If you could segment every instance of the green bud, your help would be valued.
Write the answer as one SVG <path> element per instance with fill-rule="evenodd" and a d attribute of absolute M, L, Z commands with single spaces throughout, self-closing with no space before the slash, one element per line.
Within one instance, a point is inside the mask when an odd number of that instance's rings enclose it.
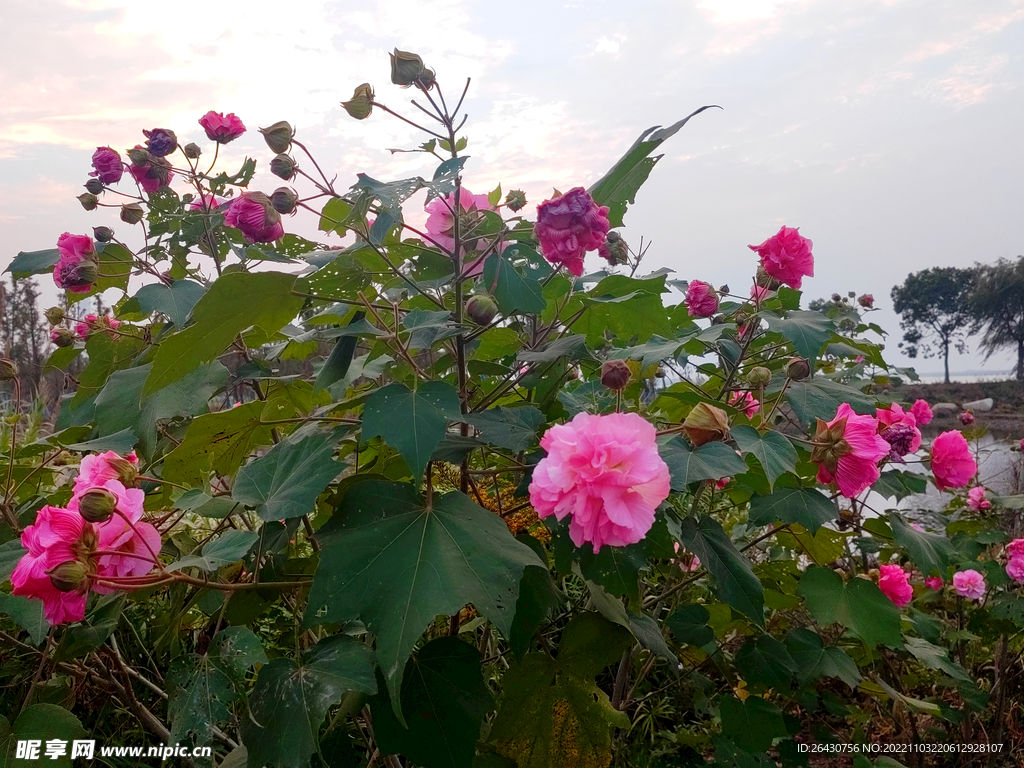
<path fill-rule="evenodd" d="M 57 327 L 52 329 L 50 334 L 51 340 L 57 347 L 66 347 L 73 346 L 75 342 L 75 335 L 70 329 L 62 327 Z"/>
<path fill-rule="evenodd" d="M 768 368 L 761 366 L 756 366 L 750 370 L 747 376 L 747 381 L 752 387 L 759 388 L 766 387 L 772 381 L 772 373 Z"/>
<path fill-rule="evenodd" d="M 77 280 L 79 285 L 91 285 L 96 282 L 99 276 L 99 268 L 97 263 L 92 260 L 84 260 L 77 266 Z"/>
<path fill-rule="evenodd" d="M 55 306 L 46 309 L 44 314 L 51 326 L 57 326 L 64 320 L 65 314 L 62 308 Z"/>
<path fill-rule="evenodd" d="M 289 214 L 295 211 L 298 200 L 298 196 L 296 192 L 290 188 L 286 187 L 280 187 L 273 192 L 270 197 L 271 206 L 279 213 L 284 214 Z"/>
<path fill-rule="evenodd" d="M 465 306 L 466 313 L 473 321 L 479 325 L 487 325 L 491 323 L 498 314 L 498 307 L 496 302 L 490 295 L 484 294 L 475 294 L 468 299 Z"/>
<path fill-rule="evenodd" d="M 628 246 L 618 231 L 612 231 L 607 234 L 605 244 L 599 250 L 599 255 L 605 258 L 611 267 L 628 263 Z"/>
<path fill-rule="evenodd" d="M 283 153 L 278 155 L 270 162 L 270 169 L 273 174 L 286 181 L 294 178 L 296 170 L 298 166 L 294 159 L 288 155 Z"/>
<path fill-rule="evenodd" d="M 202 153 L 201 148 L 196 144 L 190 141 L 183 149 L 185 156 L 190 159 L 196 159 L 200 157 Z"/>
<path fill-rule="evenodd" d="M 363 83 L 356 88 L 352 97 L 349 101 L 340 103 L 348 115 L 358 120 L 362 120 L 368 117 L 372 111 L 374 92 L 371 86 L 367 83 Z"/>
<path fill-rule="evenodd" d="M 269 148 L 276 153 L 280 154 L 287 152 L 290 148 L 295 131 L 287 121 L 280 121 L 266 128 L 260 128 L 259 131 L 263 136 Z"/>
<path fill-rule="evenodd" d="M 19 373 L 18 367 L 14 361 L 9 358 L 4 357 L 0 359 L 0 381 L 10 381 L 16 379 Z"/>
<path fill-rule="evenodd" d="M 54 567 L 47 572 L 52 585 L 61 592 L 84 592 L 88 585 L 89 571 L 84 564 L 76 560 L 69 560 Z"/>
<path fill-rule="evenodd" d="M 811 374 L 811 369 L 807 360 L 798 356 L 794 356 L 786 363 L 785 371 L 788 378 L 797 381 L 801 381 L 807 378 Z"/>
<path fill-rule="evenodd" d="M 137 203 L 130 204 L 123 204 L 121 208 L 120 217 L 123 222 L 134 225 L 140 222 L 144 215 L 143 207 Z"/>
<path fill-rule="evenodd" d="M 395 48 L 393 53 L 389 54 L 391 63 L 391 79 L 394 84 L 406 87 L 413 85 L 428 72 L 421 57 L 414 53 L 402 51 Z"/>
<path fill-rule="evenodd" d="M 86 211 L 92 211 L 97 207 L 98 199 L 96 195 L 87 192 L 82 194 L 77 198 Z"/>
<path fill-rule="evenodd" d="M 112 241 L 114 232 L 108 227 L 104 226 L 94 227 L 94 237 L 97 242 L 104 243 Z"/>
<path fill-rule="evenodd" d="M 517 212 L 526 206 L 527 202 L 525 193 L 521 190 L 512 190 L 507 193 L 505 200 L 505 203 L 508 208 L 514 212 Z"/>
<path fill-rule="evenodd" d="M 105 188 L 104 184 L 97 178 L 91 178 L 86 182 L 85 187 L 89 193 L 96 195 L 102 193 Z"/>
<path fill-rule="evenodd" d="M 138 166 L 143 166 L 148 165 L 153 158 L 148 151 L 141 147 L 136 147 L 125 151 L 133 165 Z"/>
<path fill-rule="evenodd" d="M 88 490 L 78 497 L 78 507 L 79 513 L 87 522 L 100 523 L 110 519 L 115 509 L 117 500 L 114 494 L 105 489 L 96 487 Z"/>

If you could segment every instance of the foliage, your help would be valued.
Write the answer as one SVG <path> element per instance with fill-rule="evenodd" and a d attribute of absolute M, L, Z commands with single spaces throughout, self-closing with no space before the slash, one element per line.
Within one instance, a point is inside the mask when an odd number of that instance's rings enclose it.
<path fill-rule="evenodd" d="M 973 288 L 969 297 L 969 306 L 974 324 L 972 329 L 983 334 L 979 345 L 989 358 L 996 351 L 1009 347 L 1017 352 L 1016 379 L 1024 381 L 1024 257 L 1019 257 L 1016 261 L 1001 259 L 994 264 L 977 267 Z"/>

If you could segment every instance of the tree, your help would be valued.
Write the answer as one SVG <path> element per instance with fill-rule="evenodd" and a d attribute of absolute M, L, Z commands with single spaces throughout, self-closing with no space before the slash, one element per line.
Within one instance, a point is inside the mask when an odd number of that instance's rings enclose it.
<path fill-rule="evenodd" d="M 908 275 L 903 285 L 895 286 L 891 293 L 895 311 L 900 314 L 900 323 L 904 333 L 904 341 L 899 345 L 909 357 L 916 358 L 919 353 L 924 357 L 942 356 L 944 365 L 944 381 L 949 382 L 949 350 L 952 345 L 960 354 L 967 350 L 966 338 L 971 334 L 970 328 L 973 318 L 968 302 L 974 279 L 975 268 L 936 267 Z"/>
<path fill-rule="evenodd" d="M 32 277 L 18 280 L 11 279 L 10 287 L 0 283 L 0 293 L 4 299 L 0 303 L 0 342 L 3 346 L 3 354 L 13 359 L 20 369 L 24 398 L 31 399 L 38 390 L 43 368 L 49 349 L 48 327 L 39 310 L 39 291 Z"/>
<path fill-rule="evenodd" d="M 1024 257 L 1018 257 L 1016 261 L 1001 259 L 997 263 L 978 267 L 973 289 L 969 297 L 969 307 L 972 317 L 971 333 L 983 333 L 980 346 L 988 359 L 994 352 L 1007 347 L 1015 348 L 1017 353 L 1016 378 L 1024 381 Z"/>

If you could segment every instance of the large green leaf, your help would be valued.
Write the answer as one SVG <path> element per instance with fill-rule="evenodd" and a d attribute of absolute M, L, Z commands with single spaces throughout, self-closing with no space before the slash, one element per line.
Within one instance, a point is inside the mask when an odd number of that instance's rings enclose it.
<path fill-rule="evenodd" d="M 775 738 L 788 735 L 782 713 L 777 706 L 760 697 L 750 695 L 743 702 L 730 694 L 721 698 L 719 703 L 723 734 L 741 748 L 755 752 L 768 750 Z"/>
<path fill-rule="evenodd" d="M 312 511 L 317 497 L 344 467 L 332 458 L 334 447 L 340 435 L 335 433 L 319 432 L 296 440 L 288 439 L 273 447 L 269 452 L 244 466 L 238 471 L 232 493 L 233 499 L 255 507 L 262 520 L 283 520 L 304 515 Z"/>
<path fill-rule="evenodd" d="M 748 469 L 744 460 L 731 447 L 719 442 L 711 442 L 694 449 L 681 437 L 676 437 L 662 447 L 660 452 L 670 471 L 672 489 L 681 492 L 691 483 L 703 480 L 716 480 L 726 477 L 741 474 Z"/>
<path fill-rule="evenodd" d="M 942 672 L 956 679 L 972 683 L 973 678 L 961 665 L 949 658 L 948 650 L 920 638 L 906 637 L 906 649 L 925 666 Z"/>
<path fill-rule="evenodd" d="M 527 450 L 537 444 L 537 430 L 545 421 L 545 415 L 535 407 L 529 405 L 511 408 L 500 406 L 468 417 L 464 419 L 478 429 L 481 441 L 515 452 Z"/>
<path fill-rule="evenodd" d="M 72 740 L 90 738 L 76 716 L 62 707 L 47 703 L 39 703 L 26 707 L 18 716 L 13 724 L 9 724 L 5 717 L 0 716 L 0 766 L 11 768 L 18 766 L 44 765 L 59 768 L 71 768 L 73 762 L 70 758 Z M 18 741 L 36 741 L 40 749 L 36 759 L 26 760 L 16 758 Z M 63 740 L 68 748 L 63 756 L 53 759 L 46 757 L 45 750 L 46 742 L 52 740 Z"/>
<path fill-rule="evenodd" d="M 277 658 L 262 667 L 249 698 L 250 716 L 242 719 L 242 736 L 248 751 L 248 768 L 307 768 L 314 752 L 319 753 L 319 731 L 328 709 L 339 701 L 344 693 L 352 690 L 372 695 L 377 689 L 374 674 L 373 653 L 367 646 L 349 636 L 337 635 L 322 640 L 305 653 L 300 665 L 288 657 Z"/>
<path fill-rule="evenodd" d="M 731 434 L 742 453 L 752 453 L 758 460 L 769 482 L 769 488 L 773 488 L 774 483 L 783 473 L 795 471 L 798 455 L 790 440 L 779 432 L 769 431 L 762 435 L 751 426 L 741 425 L 731 429 Z"/>
<path fill-rule="evenodd" d="M 573 361 L 592 359 L 593 356 L 586 345 L 586 337 L 582 335 L 568 335 L 552 340 L 539 349 L 521 349 L 516 359 L 524 362 L 547 363 L 554 362 L 562 357 L 567 357 Z"/>
<path fill-rule="evenodd" d="M 154 312 L 159 312 L 167 316 L 174 325 L 180 327 L 184 325 L 189 315 L 206 290 L 201 284 L 187 280 L 177 280 L 169 286 L 162 283 L 156 283 L 143 286 L 122 309 L 122 312 L 130 312 L 136 308 L 146 316 Z"/>
<path fill-rule="evenodd" d="M 215 359 L 247 328 L 255 327 L 267 334 L 274 333 L 295 317 L 303 303 L 302 297 L 293 293 L 295 275 L 273 272 L 250 273 L 232 272 L 219 277 L 192 310 L 192 324 L 162 341 L 152 363 L 152 369 L 143 390 L 144 398 L 180 379 L 199 366 Z"/>
<path fill-rule="evenodd" d="M 641 345 L 633 346 L 623 349 L 613 349 L 608 352 L 608 359 L 627 359 L 640 360 L 642 368 L 646 368 L 651 365 L 665 359 L 674 359 L 677 351 L 686 343 L 686 339 L 668 340 L 654 334 L 648 341 Z"/>
<path fill-rule="evenodd" d="M 900 614 L 894 606 L 874 583 L 862 578 L 852 578 L 847 584 L 837 573 L 825 567 L 811 566 L 801 578 L 797 593 L 805 599 L 808 609 L 816 621 L 823 625 L 838 623 L 854 632 L 872 648 L 880 643 L 893 647 L 901 647 Z"/>
<path fill-rule="evenodd" d="M 761 316 L 766 320 L 770 330 L 781 334 L 792 343 L 798 354 L 810 362 L 813 366 L 823 345 L 830 339 L 835 326 L 833 322 L 820 312 L 814 311 L 790 311 L 782 318 L 767 312 Z"/>
<path fill-rule="evenodd" d="M 441 637 L 428 643 L 407 662 L 403 680 L 400 709 L 404 712 L 408 728 L 403 727 L 398 721 L 386 690 L 380 690 L 371 702 L 376 740 L 383 754 L 402 754 L 410 761 L 428 768 L 471 768 L 476 750 L 476 743 L 484 716 L 494 701 L 483 680 L 480 655 L 476 648 L 454 637 Z"/>
<path fill-rule="evenodd" d="M 544 311 L 546 304 L 539 281 L 531 277 L 522 277 L 508 260 L 496 254 L 492 254 L 485 261 L 482 286 L 492 293 L 502 314 L 508 316 L 517 313 L 539 314 Z"/>
<path fill-rule="evenodd" d="M 19 560 L 28 552 L 21 544 L 20 538 L 14 538 L 0 545 L 0 581 L 6 581 L 11 575 Z"/>
<path fill-rule="evenodd" d="M 194 485 L 200 484 L 205 474 L 212 469 L 229 476 L 241 466 L 253 446 L 270 444 L 271 440 L 271 427 L 262 424 L 260 417 L 264 408 L 264 402 L 254 401 L 236 407 L 198 417 L 191 423 L 183 441 L 166 456 L 163 465 L 163 477 L 169 480 Z"/>
<path fill-rule="evenodd" d="M 490 738 L 499 753 L 516 761 L 520 768 L 604 768 L 611 763 L 611 727 L 628 727 L 629 721 L 625 714 L 612 708 L 607 696 L 595 683 L 594 678 L 609 665 L 619 660 L 623 651 L 632 645 L 633 639 L 628 630 L 608 621 L 596 613 L 582 613 L 573 618 L 563 632 L 557 660 L 545 653 L 529 653 L 504 674 L 504 698 L 490 732 Z"/>
<path fill-rule="evenodd" d="M 664 304 L 662 294 L 666 292 L 664 274 L 643 278 L 631 278 L 624 275 L 612 275 L 605 278 L 587 294 L 578 294 L 570 303 L 568 311 L 575 312 L 578 304 L 586 309 L 573 326 L 574 331 L 583 332 L 591 345 L 599 343 L 611 333 L 632 343 L 644 343 L 654 336 L 667 337 L 673 334 L 673 327 Z"/>
<path fill-rule="evenodd" d="M 912 495 L 924 493 L 927 487 L 927 480 L 925 476 L 906 471 L 890 470 L 882 473 L 879 479 L 871 486 L 872 490 L 887 498 L 894 498 L 898 501 Z"/>
<path fill-rule="evenodd" d="M 835 677 L 840 679 L 852 689 L 856 687 L 862 678 L 856 663 L 839 646 L 825 647 L 822 638 L 808 627 L 800 627 L 790 632 L 786 639 L 786 646 L 799 671 L 798 676 L 801 683 L 805 685 L 821 677 Z"/>
<path fill-rule="evenodd" d="M 228 529 L 203 547 L 201 555 L 189 555 L 168 566 L 168 570 L 178 570 L 188 567 L 197 567 L 209 572 L 217 569 L 227 564 L 239 561 L 247 554 L 259 537 L 258 533 L 251 531 Z"/>
<path fill-rule="evenodd" d="M 38 645 L 44 641 L 50 629 L 50 624 L 46 621 L 43 611 L 44 604 L 42 600 L 29 598 L 18 595 L 0 593 L 0 613 L 8 616 L 20 627 L 28 632 L 33 644 Z"/>
<path fill-rule="evenodd" d="M 766 688 L 786 691 L 790 689 L 791 681 L 798 671 L 798 667 L 786 647 L 779 641 L 769 635 L 762 635 L 756 638 L 749 638 L 735 655 L 735 663 L 738 672 L 745 681 L 762 685 Z"/>
<path fill-rule="evenodd" d="M 790 382 L 785 394 L 787 400 L 801 421 L 811 424 L 816 419 L 830 420 L 835 417 L 839 406 L 847 402 L 856 413 L 873 415 L 875 411 L 875 401 L 873 397 L 864 393 L 857 389 L 826 379 L 816 377 L 805 381 Z"/>
<path fill-rule="evenodd" d="M 948 568 L 956 558 L 956 553 L 951 541 L 948 537 L 914 529 L 899 515 L 892 514 L 888 518 L 895 542 L 904 548 L 925 576 L 939 575 L 945 577 Z"/>
<path fill-rule="evenodd" d="M 88 359 L 88 364 L 78 377 L 78 389 L 72 401 L 76 406 L 91 398 L 95 398 L 104 387 L 113 372 L 130 367 L 144 346 L 143 340 L 134 336 L 124 334 L 112 337 L 105 333 L 93 333 L 86 342 L 86 352 Z"/>
<path fill-rule="evenodd" d="M 749 560 L 739 552 L 719 523 L 710 516 L 704 516 L 698 519 L 687 517 L 680 526 L 680 542 L 691 552 L 698 556 L 702 566 L 714 577 L 714 591 L 718 597 L 759 625 L 764 624 L 764 601 L 762 585 L 753 571 Z"/>
<path fill-rule="evenodd" d="M 669 670 L 674 673 L 678 671 L 678 658 L 669 649 L 658 623 L 650 616 L 630 610 L 617 597 L 613 597 L 599 585 L 589 580 L 585 582 L 594 607 L 607 619 L 629 630 L 641 645 L 653 653 L 669 662 Z"/>
<path fill-rule="evenodd" d="M 754 495 L 750 502 L 749 524 L 757 526 L 768 525 L 778 521 L 794 524 L 798 524 L 813 534 L 823 525 L 837 518 L 836 508 L 828 498 L 816 489 L 810 488 L 781 488 L 768 496 Z"/>
<path fill-rule="evenodd" d="M 524 568 L 531 565 L 546 566 L 529 547 L 515 540 L 499 517 L 481 508 L 460 492 L 433 499 L 432 508 L 426 509 L 413 486 L 373 479 L 360 482 L 349 489 L 336 513 L 320 532 L 322 544 L 318 569 L 310 591 L 305 625 L 361 619 L 376 636 L 378 656 L 394 701 L 398 700 L 405 663 L 425 628 L 439 614 L 453 614 L 470 602 L 508 638 Z"/>
<path fill-rule="evenodd" d="M 693 603 L 680 606 L 666 619 L 666 624 L 679 643 L 702 647 L 714 642 L 715 636 L 708 623 L 710 618 L 707 608 L 700 604 Z"/>
<path fill-rule="evenodd" d="M 691 118 L 707 109 L 718 105 L 709 105 L 700 108 L 679 121 L 665 128 L 658 126 L 647 129 L 605 175 L 589 188 L 589 192 L 597 203 L 610 207 L 609 218 L 612 227 L 622 226 L 627 204 L 633 202 L 637 191 L 647 178 L 655 165 L 662 156 L 650 157 L 648 156 L 665 141 L 679 131 Z"/>
<path fill-rule="evenodd" d="M 360 311 L 354 314 L 345 330 L 351 332 L 339 337 L 334 347 L 318 373 L 314 385 L 314 393 L 327 388 L 344 378 L 347 374 L 352 362 L 358 341 L 357 335 L 353 332 L 358 326 L 361 330 L 362 325 L 368 325 L 364 319 L 366 314 Z"/>
<path fill-rule="evenodd" d="M 11 273 L 14 279 L 19 279 L 33 275 L 50 272 L 60 259 L 60 253 L 57 248 L 26 252 L 19 252 L 4 271 Z"/>
<path fill-rule="evenodd" d="M 423 382 L 414 392 L 401 383 L 394 382 L 375 391 L 368 399 L 364 407 L 362 426 L 362 440 L 379 435 L 389 445 L 399 451 L 417 481 L 422 475 L 432 453 L 444 437 L 448 421 L 461 417 L 458 395 L 452 385 L 439 381 Z"/>

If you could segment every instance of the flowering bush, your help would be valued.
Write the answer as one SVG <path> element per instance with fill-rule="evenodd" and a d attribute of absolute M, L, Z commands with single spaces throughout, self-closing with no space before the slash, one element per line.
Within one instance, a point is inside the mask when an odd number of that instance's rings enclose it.
<path fill-rule="evenodd" d="M 251 190 L 256 160 L 221 170 L 245 127 L 237 116 L 210 111 L 197 120 L 206 138 L 156 127 L 131 149 L 97 148 L 84 207 L 119 214 L 87 234 L 64 234 L 54 250 L 19 254 L 9 269 L 17 276 L 50 272 L 70 303 L 116 291 L 113 316 L 51 311 L 54 369 L 75 369 L 53 433 L 28 443 L 15 429 L 6 446 L 2 535 L 11 593 L 1 595 L 8 731 L 27 734 L 24 717 L 47 717 L 55 738 L 128 721 L 166 742 L 213 747 L 223 764 L 299 768 L 311 765 L 521 766 L 807 765 L 806 743 L 876 741 L 868 726 L 883 724 L 895 742 L 999 743 L 1010 738 L 1023 623 L 1024 537 L 1011 540 L 1010 500 L 985 493 L 972 446 L 979 430 L 927 436 L 929 405 L 893 402 L 891 386 L 913 374 L 885 363 L 871 296 L 801 310 L 803 279 L 814 274 L 812 242 L 788 226 L 753 248 L 751 287 L 738 295 L 646 266 L 657 254 L 629 246 L 622 218 L 658 159 L 650 155 L 695 116 L 648 132 L 597 183 L 531 202 L 521 190 L 470 195 L 460 104 L 418 55 L 395 50 L 391 82 L 414 90 L 426 121 L 422 176 L 388 181 L 348 169 L 351 187 L 337 187 L 287 121 L 261 128 L 272 173 L 296 186 Z M 899 505 L 930 485 L 948 499 L 942 518 L 923 530 Z M 382 119 L 397 112 L 364 83 L 341 105 L 354 120 Z M 290 213 L 310 214 L 316 240 L 297 235 Z M 892 765 L 858 754 L 855 766 Z"/>

